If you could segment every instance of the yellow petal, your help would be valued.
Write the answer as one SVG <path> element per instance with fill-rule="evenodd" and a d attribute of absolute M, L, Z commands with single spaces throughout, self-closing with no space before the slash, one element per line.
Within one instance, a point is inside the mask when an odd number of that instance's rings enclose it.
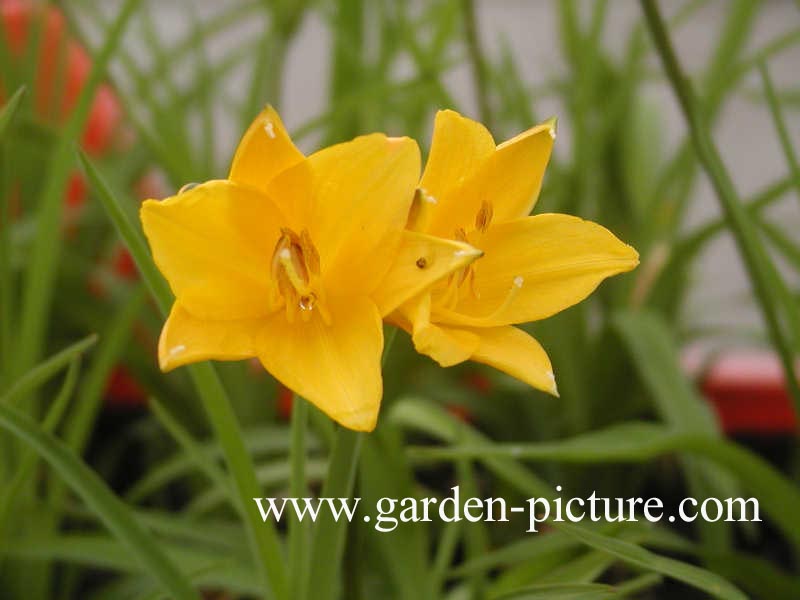
<path fill-rule="evenodd" d="M 266 195 L 251 187 L 223 180 L 209 182 L 162 201 L 148 200 L 143 203 L 140 213 L 143 227 L 157 265 L 168 281 L 174 293 L 183 306 L 199 317 L 222 319 L 258 317 L 270 311 L 272 283 L 269 278 L 270 258 L 284 218 Z"/>
<path fill-rule="evenodd" d="M 204 360 L 239 360 L 257 356 L 256 344 L 259 330 L 264 326 L 264 319 L 216 320 L 200 319 L 194 316 L 176 302 L 173 307 L 161 333 L 158 347 L 159 363 L 162 370 L 166 372 L 183 365 Z"/>
<path fill-rule="evenodd" d="M 271 106 L 267 106 L 254 120 L 239 143 L 232 162 L 229 175 L 230 180 L 254 186 L 264 191 L 269 181 L 279 173 L 303 160 L 304 156 L 293 144 L 278 114 Z"/>
<path fill-rule="evenodd" d="M 313 174 L 308 160 L 304 158 L 303 160 L 285 170 L 276 176 L 267 184 L 266 189 L 267 194 L 274 203 L 286 217 L 286 225 L 297 232 L 308 229 L 312 218 L 311 213 L 313 198 Z"/>
<path fill-rule="evenodd" d="M 430 293 L 423 293 L 406 303 L 391 316 L 390 321 L 410 332 L 415 348 L 418 352 L 429 356 L 443 367 L 449 367 L 469 359 L 478 348 L 479 338 L 477 334 L 459 329 L 440 327 L 430 322 L 431 298 Z"/>
<path fill-rule="evenodd" d="M 448 240 L 416 232 L 403 231 L 401 243 L 391 267 L 372 296 L 376 302 L 382 315 L 387 315 L 407 300 L 451 273 L 469 264 L 481 255 L 480 251 L 465 243 Z"/>
<path fill-rule="evenodd" d="M 456 188 L 476 171 L 491 156 L 495 149 L 495 143 L 490 133 L 482 124 L 467 118 L 452 110 L 443 110 L 436 113 L 430 152 L 420 184 L 427 192 L 435 197 L 443 197 L 447 192 Z"/>
<path fill-rule="evenodd" d="M 472 356 L 472 360 L 492 366 L 542 391 L 558 396 L 554 375 L 550 361 L 545 351 L 537 340 L 522 330 L 512 326 L 505 326 L 470 330 L 478 335 L 480 339 L 478 347 Z"/>
<path fill-rule="evenodd" d="M 380 361 L 383 344 L 381 317 L 373 302 L 364 296 L 330 300 L 328 306 L 331 316 L 331 325 L 326 325 L 316 312 L 306 323 L 299 319 L 289 324 L 282 310 L 270 317 L 260 336 L 258 355 L 264 367 L 285 385 L 312 403 L 333 419 L 348 428 L 361 431 L 371 431 L 376 423 L 382 392 Z"/>
<path fill-rule="evenodd" d="M 633 269 L 638 263 L 638 253 L 600 225 L 571 216 L 558 214 L 541 214 L 491 226 L 475 243 L 484 251 L 484 256 L 473 264 L 477 297 L 467 291 L 461 293 L 458 303 L 451 311 L 434 305 L 435 321 L 459 325 L 470 325 L 483 327 L 521 323 L 546 318 L 584 299 L 607 277 Z"/>
<path fill-rule="evenodd" d="M 400 240 L 400 233 L 404 228 L 418 178 L 420 165 L 419 151 L 415 142 L 408 138 L 388 138 L 381 134 L 372 134 L 324 149 L 308 157 L 315 179 L 313 217 L 309 225 L 311 236 L 319 251 L 324 279 L 330 283 L 330 287 L 368 294 L 374 290 L 390 266 Z"/>
<path fill-rule="evenodd" d="M 551 120 L 532 128 L 501 144 L 461 185 L 444 195 L 432 220 L 430 231 L 440 235 L 452 235 L 454 228 L 463 227 L 467 232 L 475 227 L 476 217 L 483 203 L 489 203 L 493 213 L 492 222 L 499 223 L 529 215 L 538 196 L 550 156 L 555 134 L 555 121 Z"/>
<path fill-rule="evenodd" d="M 445 367 L 453 366 L 471 358 L 479 348 L 480 338 L 478 334 L 461 329 L 446 327 L 442 327 L 431 324 L 416 329 L 412 337 L 415 348 L 419 353 L 427 355 L 437 362 L 440 366 Z"/>

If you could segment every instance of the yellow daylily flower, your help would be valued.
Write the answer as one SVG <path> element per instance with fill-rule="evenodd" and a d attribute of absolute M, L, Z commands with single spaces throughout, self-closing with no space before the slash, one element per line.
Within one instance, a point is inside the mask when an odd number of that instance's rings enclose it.
<path fill-rule="evenodd" d="M 375 426 L 382 393 L 380 358 L 383 345 L 382 318 L 415 294 L 475 259 L 480 253 L 467 244 L 404 230 L 420 169 L 419 151 L 414 140 L 372 134 L 318 151 L 307 158 L 294 146 L 276 112 L 268 106 L 252 123 L 236 151 L 228 178 L 194 186 L 162 201 L 146 200 L 141 207 L 141 220 L 156 263 L 177 297 L 159 339 L 159 364 L 164 371 L 189 363 L 208 359 L 235 360 L 257 357 L 271 374 L 343 425 L 356 430 L 371 430 Z"/>
<path fill-rule="evenodd" d="M 563 214 L 529 215 L 538 196 L 555 137 L 555 120 L 547 121 L 497 146 L 487 128 L 448 109 L 436 115 L 431 151 L 408 221 L 409 229 L 466 242 L 484 252 L 482 257 L 401 307 L 391 318 L 411 333 L 416 349 L 447 367 L 470 359 L 496 367 L 538 389 L 557 395 L 555 379 L 548 356 L 536 339 L 512 325 L 543 319 L 583 300 L 607 277 L 633 269 L 638 263 L 638 253 L 598 224 Z"/>

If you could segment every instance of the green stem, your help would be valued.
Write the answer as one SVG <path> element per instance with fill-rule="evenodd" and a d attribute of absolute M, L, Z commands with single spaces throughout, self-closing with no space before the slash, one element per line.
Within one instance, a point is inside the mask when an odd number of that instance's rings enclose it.
<path fill-rule="evenodd" d="M 252 503 L 254 498 L 261 496 L 253 462 L 245 444 L 241 428 L 229 397 L 212 365 L 205 362 L 186 367 L 194 383 L 215 436 L 219 443 L 231 474 L 238 497 L 237 507 L 246 525 L 247 536 L 257 562 L 260 577 L 268 597 L 280 600 L 287 598 L 287 587 L 285 565 L 277 533 L 271 522 L 263 522 Z M 87 174 L 114 225 L 134 259 L 141 275 L 150 290 L 162 314 L 167 315 L 173 300 L 171 292 L 155 266 L 142 236 L 128 218 L 119 201 L 87 157 L 79 151 L 79 156 Z"/>
<path fill-rule="evenodd" d="M 348 523 L 344 520 L 336 521 L 328 515 L 321 515 L 315 526 L 312 546 L 310 579 L 315 585 L 314 600 L 324 600 L 338 597 L 335 591 L 340 588 L 337 580 L 342 562 Z M 321 494 L 322 498 L 349 498 L 353 490 L 364 434 L 340 427 L 336 432 L 329 462 L 328 473 Z M 397 334 L 397 328 L 391 327 L 384 334 L 384 347 L 380 365 L 385 366 L 389 353 Z M 296 598 L 310 598 L 307 594 Z"/>
<path fill-rule="evenodd" d="M 337 597 L 336 591 L 340 585 L 337 580 L 342 560 L 347 528 L 347 521 L 338 521 L 327 515 L 321 515 L 316 524 L 312 547 L 310 581 L 314 582 L 314 600 L 329 600 Z M 364 434 L 341 427 L 337 431 L 330 459 L 328 474 L 321 494 L 322 498 L 349 498 L 354 486 L 357 466 Z"/>
<path fill-rule="evenodd" d="M 780 355 L 788 386 L 795 403 L 795 412 L 800 415 L 800 387 L 794 372 L 792 339 L 800 335 L 800 331 L 785 332 L 775 302 L 770 285 L 781 286 L 783 282 L 765 253 L 757 233 L 737 195 L 734 185 L 710 136 L 704 122 L 703 113 L 689 81 L 684 74 L 679 64 L 655 0 L 640 0 L 654 42 L 688 125 L 697 156 L 708 176 L 725 213 L 746 267 L 765 320 L 770 336 Z M 791 322 L 795 306 L 785 305 L 785 318 Z"/>
<path fill-rule="evenodd" d="M 480 42 L 473 0 L 462 0 L 462 6 L 464 21 L 464 31 L 468 57 L 470 61 L 481 120 L 490 131 L 493 129 L 493 116 L 488 91 L 488 70 Z"/>
<path fill-rule="evenodd" d="M 306 400 L 295 395 L 292 403 L 290 460 L 291 466 L 290 497 L 299 498 L 306 496 L 307 489 L 306 480 L 306 465 L 307 453 L 306 434 L 309 408 Z M 309 561 L 309 546 L 310 538 L 309 534 L 308 521 L 298 519 L 289 521 L 289 598 L 304 598 L 307 592 Z"/>
<path fill-rule="evenodd" d="M 14 373 L 21 374 L 36 362 L 43 348 L 48 324 L 48 316 L 54 293 L 58 263 L 60 258 L 59 231 L 63 192 L 72 166 L 73 148 L 86 122 L 95 93 L 106 73 L 107 66 L 141 0 L 127 0 L 121 8 L 114 22 L 108 29 L 103 45 L 93 58 L 92 68 L 69 119 L 61 132 L 48 164 L 48 174 L 38 203 L 36 217 L 36 235 L 27 265 L 23 291 L 22 311 L 19 320 L 19 346 L 17 352 Z"/>
<path fill-rule="evenodd" d="M 758 64 L 763 85 L 764 91 L 773 119 L 790 172 L 791 176 L 794 180 L 798 195 L 798 200 L 800 200 L 800 165 L 792 144 L 784 116 L 781 110 L 775 89 L 770 76 L 766 63 L 762 61 Z"/>

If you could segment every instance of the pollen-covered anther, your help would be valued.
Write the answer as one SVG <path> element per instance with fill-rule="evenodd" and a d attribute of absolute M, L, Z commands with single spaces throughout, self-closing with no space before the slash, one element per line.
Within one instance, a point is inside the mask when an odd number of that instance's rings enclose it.
<path fill-rule="evenodd" d="M 493 215 L 493 208 L 491 204 L 484 199 L 476 215 L 475 222 L 475 229 L 482 233 L 485 232 L 491 223 Z"/>
<path fill-rule="evenodd" d="M 325 321 L 329 321 L 329 316 L 319 301 L 318 282 L 320 271 L 320 257 L 306 229 L 300 235 L 287 228 L 281 228 L 281 235 L 276 244 L 272 259 L 271 274 L 279 296 L 278 302 L 284 301 L 287 318 L 291 323 L 298 312 L 303 320 L 308 320 L 313 310 L 318 310 Z"/>

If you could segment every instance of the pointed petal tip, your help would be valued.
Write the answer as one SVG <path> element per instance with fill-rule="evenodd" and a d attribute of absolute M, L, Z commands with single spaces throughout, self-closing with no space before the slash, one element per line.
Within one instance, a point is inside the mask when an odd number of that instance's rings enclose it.
<path fill-rule="evenodd" d="M 558 120 L 556 116 L 553 116 L 543 122 L 543 125 L 549 129 L 550 134 L 553 139 L 555 139 L 557 134 L 557 122 Z"/>
<path fill-rule="evenodd" d="M 551 384 L 549 388 L 546 391 L 555 397 L 560 398 L 560 396 L 557 385 L 554 373 L 550 370 L 547 374 L 547 377 Z"/>
<path fill-rule="evenodd" d="M 629 255 L 628 258 L 629 261 L 628 270 L 632 270 L 637 267 L 640 263 L 640 256 L 637 250 L 632 246 L 628 244 L 625 244 L 627 250 Z"/>
<path fill-rule="evenodd" d="M 483 256 L 485 251 L 471 246 L 467 244 L 462 244 L 464 246 L 454 251 L 454 255 L 455 257 L 463 259 L 468 262 L 471 262 Z"/>

